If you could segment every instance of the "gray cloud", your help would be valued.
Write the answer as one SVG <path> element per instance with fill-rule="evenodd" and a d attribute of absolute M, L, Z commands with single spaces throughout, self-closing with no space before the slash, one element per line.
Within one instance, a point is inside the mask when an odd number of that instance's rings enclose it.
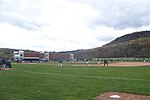
<path fill-rule="evenodd" d="M 38 38 L 40 39 L 43 38 L 45 40 L 49 41 L 49 40 L 53 41 L 57 41 L 58 40 L 48 35 L 42 35 Z"/>
<path fill-rule="evenodd" d="M 97 36 L 96 39 L 101 42 L 109 42 L 109 41 L 114 39 L 114 37 L 112 36 Z"/>
<path fill-rule="evenodd" d="M 44 24 L 37 22 L 39 21 L 34 20 L 36 15 L 37 17 L 38 15 L 40 12 L 40 11 L 37 5 L 28 6 L 26 5 L 22 5 L 22 4 L 26 3 L 21 0 L 1 0 L 0 3 L 0 23 L 8 23 L 14 26 L 16 26 L 29 30 L 36 30 L 40 29 L 43 25 Z M 31 8 L 32 7 L 34 8 Z"/>
<path fill-rule="evenodd" d="M 6 23 L 5 22 L 10 24 L 14 26 L 16 26 L 29 30 L 37 30 L 43 26 L 44 25 L 34 22 L 27 21 L 19 18 L 17 18 L 10 16 L 6 16 L 0 15 L 0 23 L 4 23 L 2 22 Z"/>
<path fill-rule="evenodd" d="M 119 0 L 68 0 L 69 2 L 71 1 L 77 3 L 82 3 L 87 4 L 92 8 L 98 11 L 99 12 L 99 16 L 95 17 L 97 18 L 90 19 L 88 23 L 86 23 L 90 25 L 88 26 L 92 28 L 99 26 L 102 26 L 113 27 L 116 29 L 122 29 L 131 27 L 135 28 L 143 26 L 147 26 L 150 25 L 150 0 L 123 0 L 125 1 Z M 35 21 L 31 20 L 36 18 L 35 17 L 40 15 L 41 11 L 39 5 L 35 5 L 29 6 L 25 5 L 24 4 L 22 8 L 22 3 L 27 3 L 19 0 L 12 0 L 14 1 L 6 0 L 1 0 L 0 3 L 0 22 L 6 22 L 16 26 L 24 28 L 28 30 L 36 30 L 42 27 L 42 23 L 38 23 L 36 19 Z M 17 14 L 20 16 L 12 16 L 12 12 L 13 14 Z M 4 15 L 6 14 L 3 15 L 3 12 L 7 12 L 8 14 Z M 31 0 L 30 2 L 33 3 L 35 2 Z M 40 4 L 40 1 L 38 0 L 38 4 Z M 17 3 L 17 6 L 13 6 L 16 5 Z M 24 18 L 21 17 L 23 16 Z M 10 12 L 10 16 L 9 14 Z"/>
<path fill-rule="evenodd" d="M 100 15 L 94 20 L 93 19 L 91 23 L 89 23 L 95 27 L 100 25 L 103 26 L 113 27 L 117 29 L 122 29 L 131 27 L 135 28 L 143 26 L 147 26 L 150 25 L 150 0 L 116 0 L 72 0 L 73 2 L 84 3 L 88 4 L 89 5 L 93 8 L 97 10 L 98 11 Z"/>

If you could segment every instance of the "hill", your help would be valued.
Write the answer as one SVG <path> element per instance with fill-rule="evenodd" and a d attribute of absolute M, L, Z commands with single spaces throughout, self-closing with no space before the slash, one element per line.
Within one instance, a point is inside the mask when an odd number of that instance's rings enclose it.
<path fill-rule="evenodd" d="M 115 43 L 128 41 L 135 40 L 140 39 L 138 38 L 143 38 L 150 37 L 150 31 L 142 31 L 140 32 L 136 32 L 122 36 L 117 38 L 113 41 L 112 41 L 106 45 L 116 44 Z"/>
<path fill-rule="evenodd" d="M 113 41 L 101 47 L 95 49 L 95 51 L 99 54 L 96 56 L 105 57 L 150 57 L 150 31 L 143 31 L 139 32 L 136 32 L 122 36 L 122 37 L 117 38 Z"/>
<path fill-rule="evenodd" d="M 119 37 L 107 44 L 102 46 L 103 47 L 98 47 L 93 49 L 81 50 L 76 52 L 75 51 L 76 59 L 90 59 L 96 57 L 100 58 L 115 57 L 150 57 L 150 31 L 142 31 L 140 32 L 136 32 L 132 33 Z"/>
<path fill-rule="evenodd" d="M 11 58 L 13 56 L 13 52 L 17 49 L 12 49 L 4 48 L 0 48 L 0 58 Z"/>

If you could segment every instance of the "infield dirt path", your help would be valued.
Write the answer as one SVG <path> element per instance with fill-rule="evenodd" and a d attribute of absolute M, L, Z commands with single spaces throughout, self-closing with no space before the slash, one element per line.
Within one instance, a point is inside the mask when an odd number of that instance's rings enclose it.
<path fill-rule="evenodd" d="M 112 63 L 108 65 L 111 66 L 145 66 L 150 65 L 150 63 L 148 62 L 143 63 L 145 62 L 120 62 L 118 63 Z"/>
<path fill-rule="evenodd" d="M 150 62 L 118 62 L 116 63 L 109 63 L 108 66 L 117 66 L 122 67 L 120 66 L 124 67 L 123 66 L 129 67 L 136 66 L 146 66 L 150 65 Z M 102 64 L 75 64 L 75 66 L 105 66 Z"/>

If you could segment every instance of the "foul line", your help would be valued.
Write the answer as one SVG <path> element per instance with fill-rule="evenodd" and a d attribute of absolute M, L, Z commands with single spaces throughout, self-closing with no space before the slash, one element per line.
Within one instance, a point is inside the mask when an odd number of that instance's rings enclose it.
<path fill-rule="evenodd" d="M 150 82 L 150 80 L 140 79 L 133 78 L 129 78 L 115 77 L 107 77 L 97 76 L 93 76 L 81 75 L 77 75 L 65 74 L 51 73 L 45 73 L 39 72 L 27 71 L 23 71 L 23 72 L 37 74 L 50 75 L 64 76 L 75 77 L 89 78 L 102 79 L 106 79 L 119 80 L 124 80 L 137 81 L 143 81 Z M 21 71 L 19 70 L 14 70 L 17 71 Z"/>

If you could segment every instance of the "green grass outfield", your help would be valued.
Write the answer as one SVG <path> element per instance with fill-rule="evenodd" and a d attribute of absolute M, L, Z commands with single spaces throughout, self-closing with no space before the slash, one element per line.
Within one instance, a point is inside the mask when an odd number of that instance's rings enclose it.
<path fill-rule="evenodd" d="M 109 91 L 118 92 L 122 92 L 133 93 L 137 94 L 150 95 L 150 66 L 132 67 L 114 67 L 108 66 L 110 67 L 98 66 L 73 66 L 69 64 L 64 64 L 63 67 L 58 67 L 57 64 L 53 63 L 54 64 L 48 63 L 39 64 L 13 64 L 13 70 L 4 71 L 0 70 L 0 100 L 91 100 L 95 98 L 97 96 L 105 92 L 111 92 Z"/>

